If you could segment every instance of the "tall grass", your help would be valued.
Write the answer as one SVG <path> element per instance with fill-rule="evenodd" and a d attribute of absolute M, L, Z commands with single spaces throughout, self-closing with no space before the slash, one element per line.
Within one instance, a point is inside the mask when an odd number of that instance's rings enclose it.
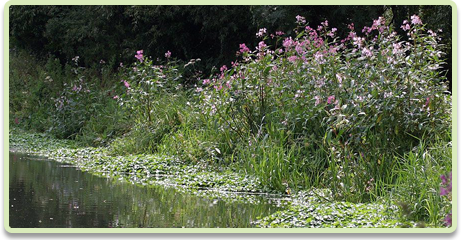
<path fill-rule="evenodd" d="M 406 217 L 412 220 L 419 221 L 425 221 L 430 224 L 440 226 L 444 217 L 451 209 L 451 203 L 441 196 L 440 190 L 441 184 L 441 175 L 446 175 L 452 171 L 452 147 L 451 142 L 446 139 L 439 139 L 433 143 L 428 143 L 422 138 L 420 144 L 411 151 L 402 156 L 399 160 L 399 166 L 395 171 L 396 181 L 392 184 L 391 195 L 395 201 L 407 206 Z M 447 131 L 445 137 L 451 139 L 451 132 Z"/>

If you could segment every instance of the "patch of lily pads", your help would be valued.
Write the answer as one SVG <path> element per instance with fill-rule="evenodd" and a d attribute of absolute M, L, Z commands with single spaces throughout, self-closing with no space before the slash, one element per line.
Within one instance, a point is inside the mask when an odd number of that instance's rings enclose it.
<path fill-rule="evenodd" d="M 263 217 L 255 222 L 256 226 L 264 228 L 395 228 L 418 227 L 424 227 L 419 223 L 413 222 L 402 219 L 399 208 L 391 203 L 382 202 L 368 203 L 355 203 L 334 201 L 330 190 L 326 189 L 315 189 L 308 191 L 300 191 L 293 196 L 291 200 L 285 207 L 269 216 Z"/>

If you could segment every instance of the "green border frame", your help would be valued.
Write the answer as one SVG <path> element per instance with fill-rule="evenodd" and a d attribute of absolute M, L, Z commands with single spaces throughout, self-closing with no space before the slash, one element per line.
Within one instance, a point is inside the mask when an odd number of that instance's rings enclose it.
<path fill-rule="evenodd" d="M 390 228 L 353 229 L 343 228 L 334 229 L 332 228 L 321 229 L 303 228 L 291 228 L 285 229 L 281 228 L 269 229 L 245 228 L 179 228 L 131 228 L 119 229 L 97 228 L 45 228 L 41 229 L 29 228 L 9 228 L 9 187 L 9 156 L 8 151 L 4 151 L 4 227 L 7 232 L 12 233 L 454 233 L 457 227 L 457 184 L 458 180 L 457 171 L 458 142 L 457 127 L 457 103 L 458 99 L 457 92 L 458 88 L 457 79 L 458 74 L 457 65 L 458 40 L 457 23 L 458 19 L 457 14 L 457 6 L 453 1 L 445 0 L 440 0 L 436 2 L 428 0 L 409 0 L 405 1 L 387 0 L 380 0 L 371 2 L 363 0 L 348 0 L 347 2 L 339 0 L 331 0 L 326 4 L 312 3 L 308 1 L 296 0 L 283 1 L 283 5 L 392 5 L 450 5 L 452 8 L 452 52 L 453 60 L 452 64 L 453 88 L 453 94 L 452 127 L 453 141 L 452 158 L 453 180 L 454 184 L 452 197 L 453 206 L 452 210 L 453 214 L 453 220 L 451 228 L 404 228 L 400 229 Z M 4 69 L 4 98 L 4 116 L 8 116 L 9 110 L 9 70 L 9 7 L 13 5 L 153 5 L 151 4 L 166 5 L 215 5 L 212 0 L 196 0 L 192 1 L 180 0 L 171 0 L 166 4 L 162 1 L 132 0 L 127 4 L 120 0 L 113 1 L 105 0 L 81 0 L 76 4 L 76 1 L 56 0 L 41 0 L 39 4 L 31 0 L 13 0 L 6 3 L 4 7 L 4 30 L 3 34 L 4 40 Z M 230 3 L 220 5 L 280 5 L 280 1 L 272 0 L 234 0 Z M 4 134 L 3 138 L 4 142 L 4 149 L 9 148 L 9 122 L 8 118 L 4 118 L 3 126 Z"/>

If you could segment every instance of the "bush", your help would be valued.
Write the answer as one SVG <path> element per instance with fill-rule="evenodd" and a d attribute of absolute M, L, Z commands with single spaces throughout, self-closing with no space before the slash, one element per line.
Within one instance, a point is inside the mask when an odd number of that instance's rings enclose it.
<path fill-rule="evenodd" d="M 179 81 L 182 76 L 175 61 L 170 60 L 171 54 L 169 51 L 165 54 L 167 61 L 166 65 L 154 65 L 153 61 L 143 55 L 143 50 L 139 50 L 135 56 L 139 60 L 130 68 L 126 69 L 122 75 L 123 93 L 115 96 L 124 111 L 129 113 L 131 121 L 134 126 L 131 132 L 122 138 L 115 141 L 111 146 L 112 152 L 118 154 L 153 152 L 157 151 L 157 145 L 159 145 L 165 135 L 171 134 L 176 130 L 183 120 L 184 105 L 186 102 L 186 93 L 183 88 Z"/>
<path fill-rule="evenodd" d="M 50 97 L 56 96 L 58 92 L 57 89 L 61 80 L 62 69 L 56 66 L 54 59 L 50 58 L 46 64 L 44 64 L 25 52 L 20 50 L 14 49 L 10 51 L 9 91 L 9 110 L 10 122 L 25 129 L 32 129 L 41 132 L 48 130 L 51 125 L 50 112 L 52 109 L 52 101 Z"/>
<path fill-rule="evenodd" d="M 115 86 L 105 87 L 102 79 L 97 76 L 94 72 L 100 72 L 102 78 L 118 78 L 117 74 L 111 71 L 101 63 L 99 69 L 87 69 L 79 66 L 79 56 L 75 56 L 72 66 L 68 64 L 59 76 L 47 76 L 46 79 L 53 79 L 54 84 L 54 95 L 41 97 L 41 98 L 52 100 L 50 112 L 52 123 L 48 131 L 59 138 L 76 138 L 80 141 L 95 146 L 102 145 L 106 145 L 115 137 L 126 132 L 128 128 L 127 123 L 127 114 L 118 105 L 116 92 L 120 92 L 123 86 Z M 59 66 L 58 62 L 51 66 Z M 58 83 L 54 79 L 61 79 Z"/>
<path fill-rule="evenodd" d="M 294 143 L 303 149 L 294 159 L 305 159 L 301 156 L 317 156 L 316 162 L 323 162 L 315 174 L 338 191 L 337 196 L 356 201 L 371 196 L 366 184 L 372 180 L 390 184 L 393 180 L 392 170 L 397 163 L 393 155 L 406 153 L 418 144 L 418 139 L 423 137 L 430 142 L 442 131 L 451 127 L 451 96 L 443 93 L 448 88 L 442 83 L 444 78 L 437 70 L 441 67 L 443 54 L 440 50 L 439 37 L 431 30 L 426 30 L 418 16 L 413 16 L 411 22 L 405 21 L 401 27 L 409 35 L 409 41 L 402 41 L 382 17 L 374 21 L 372 26 L 363 28 L 363 37 L 355 32 L 353 24 L 349 25 L 350 31 L 348 38 L 340 39 L 335 35 L 336 28 L 329 29 L 327 20 L 315 29 L 305 25 L 304 17 L 298 16 L 297 37 L 283 37 L 283 33 L 268 34 L 264 28 L 256 34 L 262 39 L 254 51 L 241 44 L 239 54 L 243 59 L 232 63 L 232 67 L 222 66 L 220 74 L 205 80 L 197 90 L 202 93 L 200 106 L 203 114 L 208 116 L 210 121 L 220 122 L 219 133 L 224 134 L 228 131 L 242 143 L 250 141 L 263 142 L 267 139 L 277 139 L 286 156 Z M 247 170 L 258 172 L 263 162 L 276 162 L 281 155 L 264 155 Z M 248 161 L 245 148 L 239 145 L 240 161 Z M 277 187 L 286 179 L 278 178 Z M 269 42 L 273 42 L 274 48 L 269 47 Z M 277 136 L 287 136 L 282 139 Z"/>

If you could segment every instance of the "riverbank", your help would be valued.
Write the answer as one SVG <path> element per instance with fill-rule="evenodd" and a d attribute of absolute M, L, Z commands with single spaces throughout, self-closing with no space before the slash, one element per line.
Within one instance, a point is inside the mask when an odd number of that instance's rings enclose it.
<path fill-rule="evenodd" d="M 110 156 L 106 148 L 83 147 L 74 141 L 56 139 L 46 134 L 31 133 L 17 128 L 11 128 L 9 135 L 9 143 L 10 151 L 20 152 L 47 157 L 56 161 L 68 163 L 76 166 L 82 170 L 105 177 L 117 178 L 122 181 L 126 181 L 145 186 L 168 186 L 206 198 L 215 198 L 227 201 L 239 201 L 247 203 L 255 203 L 260 199 L 254 196 L 265 196 L 272 199 L 273 204 L 280 206 L 280 210 L 255 222 L 257 227 L 340 227 L 345 228 L 368 227 L 415 227 L 424 225 L 411 221 L 405 221 L 400 213 L 399 207 L 390 202 L 379 201 L 372 203 L 351 203 L 334 201 L 331 191 L 326 189 L 321 190 L 301 191 L 290 195 L 279 193 L 265 189 L 257 177 L 234 172 L 229 169 L 223 168 L 219 170 L 204 166 L 187 165 L 172 157 L 146 154 L 140 155 Z"/>
<path fill-rule="evenodd" d="M 235 201 L 252 201 L 251 195 L 263 194 L 267 195 L 272 194 L 279 197 L 284 195 L 279 193 L 266 189 L 257 178 L 233 172 L 227 169 L 217 170 L 203 165 L 199 166 L 184 163 L 173 157 L 144 154 L 121 156 L 114 156 L 109 154 L 107 148 L 101 147 L 87 147 L 81 146 L 77 141 L 56 139 L 47 134 L 27 132 L 16 128 L 10 129 L 10 151 L 26 153 L 46 157 L 61 162 L 72 164 L 76 166 L 80 169 L 104 177 L 116 177 L 136 184 L 145 185 L 164 185 L 175 186 L 181 189 L 192 191 L 197 191 L 214 192 L 209 196 L 222 197 L 231 193 L 236 193 L 228 200 Z"/>
<path fill-rule="evenodd" d="M 240 42 L 235 60 L 231 65 L 217 66 L 210 76 L 195 70 L 198 59 L 191 59 L 186 63 L 174 58 L 178 52 L 172 49 L 159 58 L 142 49 L 124 52 L 135 61 L 131 64 L 119 64 L 116 69 L 100 61 L 87 68 L 78 55 L 64 63 L 51 56 L 48 60 L 32 58 L 26 50 L 10 51 L 10 70 L 9 125 L 47 134 L 27 135 L 11 141 L 18 148 L 70 162 L 85 170 L 108 177 L 121 178 L 137 184 L 172 186 L 210 197 L 222 198 L 219 194 L 224 193 L 229 201 L 248 201 L 255 194 L 272 196 L 283 208 L 280 212 L 259 221 L 260 226 L 354 227 L 407 226 L 451 226 L 452 196 L 452 98 L 442 69 L 444 48 L 435 32 L 425 27 L 415 14 L 405 29 L 414 34 L 411 41 L 399 38 L 393 31 L 400 28 L 380 17 L 366 29 L 376 31 L 363 37 L 352 28 L 342 29 L 350 35 L 344 39 L 336 38 L 336 27 L 330 30 L 326 21 L 317 26 L 308 26 L 301 15 L 297 17 L 297 35 L 275 32 L 269 39 L 265 27 L 258 32 L 258 46 Z M 329 189 L 322 201 L 297 201 L 301 195 L 314 193 L 314 189 Z M 324 217 L 334 213 L 320 209 L 340 209 L 335 211 L 348 212 L 350 202 L 360 214 L 335 214 L 332 218 Z M 379 224 L 391 219 L 402 223 Z M 369 219 L 373 212 L 382 219 Z M 359 219 L 365 219 L 362 225 L 353 223 Z M 54 139 L 71 139 L 76 142 L 60 141 Z"/>

